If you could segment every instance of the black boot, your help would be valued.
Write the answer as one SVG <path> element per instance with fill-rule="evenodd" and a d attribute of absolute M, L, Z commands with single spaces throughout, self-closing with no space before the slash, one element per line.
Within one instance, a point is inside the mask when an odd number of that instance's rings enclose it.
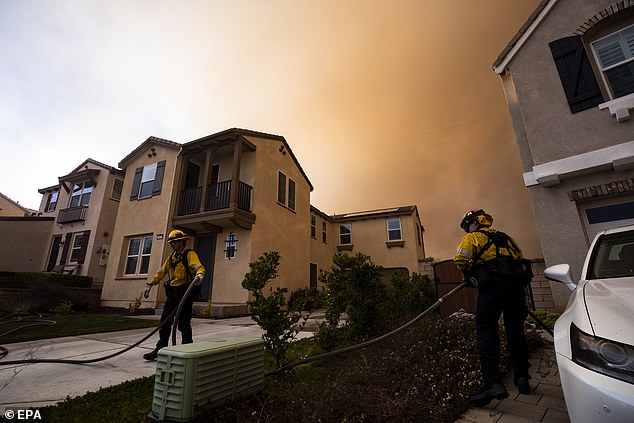
<path fill-rule="evenodd" d="M 489 403 L 492 399 L 496 399 L 501 400 L 508 397 L 509 395 L 505 387 L 502 383 L 493 383 L 491 384 L 483 384 L 477 392 L 473 394 L 470 398 L 470 402 L 474 405 L 478 407 L 484 406 Z"/>
<path fill-rule="evenodd" d="M 519 393 L 522 394 L 526 395 L 530 394 L 530 386 L 529 381 L 530 377 L 528 376 L 522 376 L 520 377 L 516 377 L 514 381 L 514 383 L 517 388 Z"/>
<path fill-rule="evenodd" d="M 148 361 L 153 361 L 157 359 L 158 353 L 158 349 L 156 349 L 152 351 L 143 355 L 143 359 L 144 359 Z"/>

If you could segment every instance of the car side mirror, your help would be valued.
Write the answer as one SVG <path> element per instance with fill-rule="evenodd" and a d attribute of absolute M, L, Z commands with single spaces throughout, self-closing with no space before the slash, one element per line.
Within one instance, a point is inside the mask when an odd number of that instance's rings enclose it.
<path fill-rule="evenodd" d="M 546 278 L 550 280 L 562 283 L 571 291 L 573 291 L 577 288 L 577 284 L 573 280 L 572 273 L 569 264 L 559 264 L 552 266 L 548 267 L 544 272 Z"/>

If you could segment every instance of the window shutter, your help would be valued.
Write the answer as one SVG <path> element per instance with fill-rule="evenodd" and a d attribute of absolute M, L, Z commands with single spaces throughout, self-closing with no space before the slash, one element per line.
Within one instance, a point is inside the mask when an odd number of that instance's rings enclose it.
<path fill-rule="evenodd" d="M 278 172 L 278 196 L 277 201 L 281 204 L 285 205 L 286 203 L 286 175 L 281 172 Z"/>
<path fill-rule="evenodd" d="M 140 187 L 143 170 L 143 167 L 140 167 L 136 169 L 132 188 L 130 200 L 135 200 L 138 198 L 139 194 Z"/>
<path fill-rule="evenodd" d="M 59 264 L 61 265 L 65 265 L 71 245 L 72 237 L 72 233 L 67 233 L 64 241 L 64 245 L 61 258 Z"/>
<path fill-rule="evenodd" d="M 159 162 L 158 162 L 155 176 L 152 195 L 159 195 L 161 192 L 164 173 L 165 169 L 166 161 L 164 160 Z"/>
<path fill-rule="evenodd" d="M 90 232 L 92 232 L 90 230 L 86 230 L 83 234 L 82 243 L 80 250 L 80 254 L 78 258 L 78 264 L 82 264 L 85 262 L 85 258 L 87 250 Z"/>
<path fill-rule="evenodd" d="M 560 78 L 572 113 L 576 113 L 596 106 L 604 102 L 604 99 L 600 89 L 595 75 L 586 53 L 581 37 L 577 36 L 570 36 L 558 40 L 552 41 L 549 45 Z"/>
<path fill-rule="evenodd" d="M 288 181 L 288 208 L 292 210 L 295 210 L 295 181 L 289 178 Z"/>

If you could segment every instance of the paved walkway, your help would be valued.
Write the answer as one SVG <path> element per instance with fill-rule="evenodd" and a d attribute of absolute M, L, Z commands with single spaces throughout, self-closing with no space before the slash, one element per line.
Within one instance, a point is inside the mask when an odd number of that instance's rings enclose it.
<path fill-rule="evenodd" d="M 483 407 L 470 409 L 459 419 L 453 423 L 531 423 L 535 422 L 548 423 L 570 423 L 566 409 L 557 368 L 555 354 L 551 341 L 546 341 L 546 346 L 536 350 L 531 355 L 530 361 L 532 365 L 530 370 L 531 378 L 531 395 L 525 395 L 519 394 L 513 383 L 512 372 L 504 379 L 504 383 L 509 391 L 509 398 L 502 400 L 494 400 Z"/>

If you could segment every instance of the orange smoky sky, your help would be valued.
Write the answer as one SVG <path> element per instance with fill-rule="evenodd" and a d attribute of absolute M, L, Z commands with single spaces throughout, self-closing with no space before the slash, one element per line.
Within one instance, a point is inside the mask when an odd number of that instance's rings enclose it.
<path fill-rule="evenodd" d="M 416 204 L 425 230 L 426 254 L 440 260 L 451 258 L 463 232 L 457 226 L 465 210 L 481 207 L 494 216 L 494 226 L 515 236 L 529 258 L 542 256 L 500 78 L 492 72 L 492 63 L 537 6 L 540 0 L 415 0 L 369 1 L 364 0 L 178 1 L 119 0 L 82 2 L 63 0 L 48 4 L 32 0 L 0 3 L 0 50 L 5 62 L 0 67 L 0 86 L 4 94 L 0 102 L 0 145 L 11 145 L 16 157 L 29 157 L 29 172 L 17 187 L 11 175 L 24 174 L 24 160 L 14 160 L 0 168 L 0 192 L 26 206 L 36 209 L 40 197 L 36 189 L 50 186 L 89 157 L 113 166 L 151 135 L 183 143 L 233 126 L 285 136 L 314 187 L 310 203 L 328 214 Z"/>

